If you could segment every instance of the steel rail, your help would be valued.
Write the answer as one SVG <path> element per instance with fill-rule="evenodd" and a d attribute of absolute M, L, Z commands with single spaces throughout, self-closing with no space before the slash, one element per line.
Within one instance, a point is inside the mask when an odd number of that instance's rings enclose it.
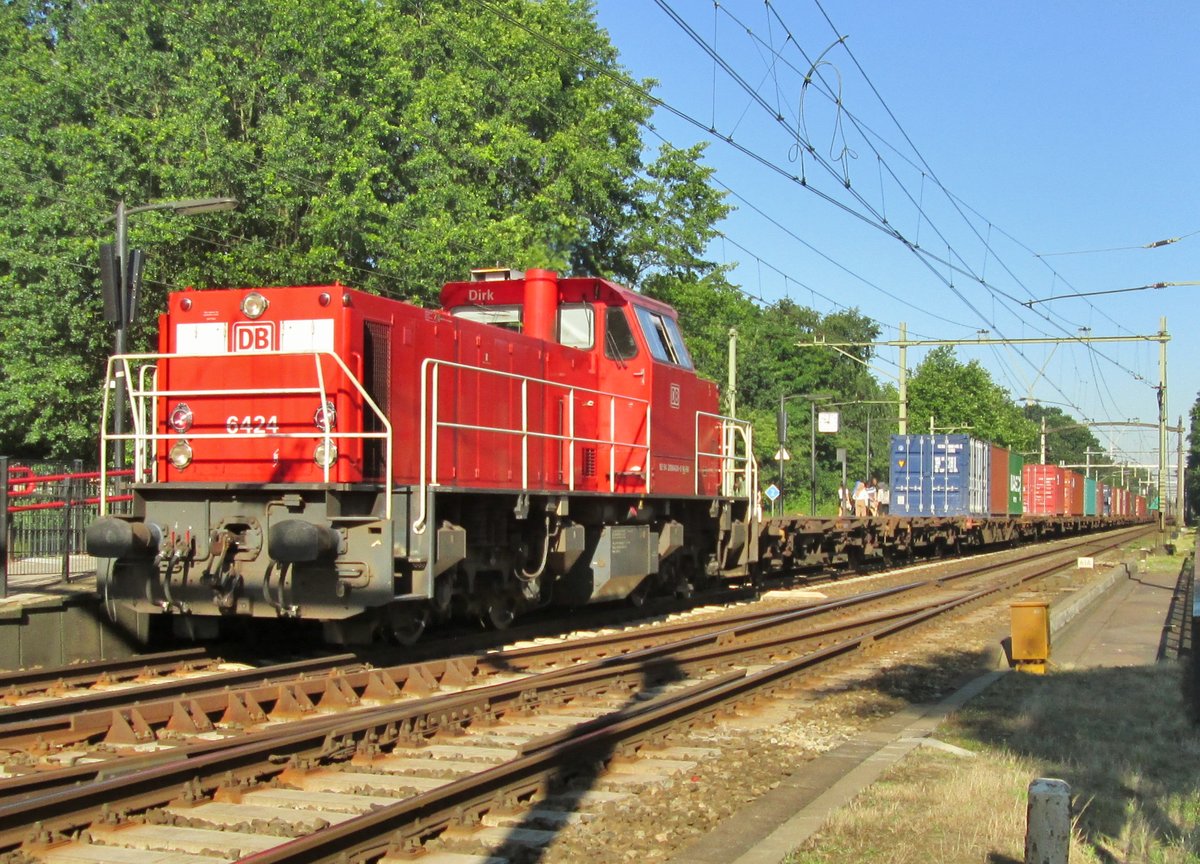
<path fill-rule="evenodd" d="M 538 658 L 568 653 L 578 656 L 641 641 L 657 644 L 664 641 L 662 637 L 673 638 L 686 633 L 710 630 L 715 622 L 710 618 L 655 626 L 651 629 L 602 635 L 567 643 L 550 643 L 503 650 L 482 655 L 478 659 L 480 665 L 501 664 L 506 668 Z M 965 559 L 957 570 L 910 583 L 848 598 L 803 606 L 795 612 L 781 613 L 778 609 L 757 610 L 721 617 L 717 623 L 725 627 L 759 621 L 770 623 L 779 614 L 819 614 L 845 602 L 856 603 L 900 592 L 982 575 L 1016 566 L 1009 560 L 979 563 L 973 559 Z M 1061 545 L 1052 549 L 1038 549 L 1018 563 L 1023 564 L 1053 556 L 1067 554 Z M 1110 545 L 1111 534 L 1103 538 L 1072 538 L 1066 547 L 1072 550 L 1100 543 Z M 1143 533 L 1140 529 L 1127 529 L 1133 534 Z M 1124 530 L 1117 544 L 1124 542 Z"/>
<path fill-rule="evenodd" d="M 245 864 L 302 864 L 363 859 L 399 847 L 423 833 L 432 835 L 474 809 L 487 808 L 498 798 L 541 783 L 560 771 L 562 764 L 612 756 L 620 745 L 629 746 L 631 741 L 715 711 L 727 702 L 741 700 L 761 690 L 772 690 L 797 673 L 846 657 L 890 636 L 929 621 L 963 605 L 976 602 L 1003 587 L 993 587 L 970 592 L 952 600 L 934 604 L 871 631 L 816 650 L 756 672 L 735 671 L 651 701 L 531 742 L 518 757 L 498 766 L 389 805 L 241 859 Z M 635 669 L 644 664 L 629 663 Z"/>
<path fill-rule="evenodd" d="M 122 761 L 97 770 L 96 766 L 78 766 L 71 785 L 38 792 L 36 786 L 25 789 L 35 793 L 22 798 L 8 795 L 18 787 L 0 783 L 6 803 L 0 804 L 0 849 L 12 848 L 24 841 L 31 825 L 40 824 L 43 830 L 61 831 L 79 827 L 108 810 L 147 808 L 161 804 L 199 788 L 215 788 L 237 775 L 269 776 L 285 769 L 288 757 L 314 758 L 344 749 L 346 740 L 370 740 L 376 743 L 421 738 L 448 723 L 465 723 L 535 706 L 545 699 L 563 700 L 598 685 L 610 686 L 631 670 L 589 667 L 567 678 L 556 674 L 497 684 L 398 705 L 369 708 L 351 715 L 326 715 L 285 728 L 270 728 L 231 742 L 212 742 L 189 753 L 172 750 L 134 760 L 140 766 L 127 771 Z M 90 769 L 92 782 L 80 783 Z"/>
<path fill-rule="evenodd" d="M 173 666 L 201 661 L 220 662 L 218 658 L 212 657 L 204 647 L 192 647 L 170 651 L 148 654 L 125 658 L 66 664 L 46 667 L 38 667 L 0 672 L 0 689 L 27 688 L 64 683 L 70 685 L 96 680 L 106 675 L 111 676 L 145 671 L 158 672 Z"/>
<path fill-rule="evenodd" d="M 603 657 L 650 656 L 636 653 L 689 633 L 699 633 L 700 644 L 733 632 L 733 628 L 757 622 L 766 628 L 887 597 L 898 593 L 1014 566 L 1005 560 L 980 566 L 967 564 L 958 571 L 921 581 L 818 604 L 809 604 L 788 611 L 761 610 L 715 619 L 679 622 L 648 630 L 634 630 L 568 642 L 498 651 L 475 658 L 465 657 L 396 666 L 374 672 L 374 677 L 385 676 L 398 686 L 406 686 L 410 679 L 434 681 L 444 678 L 452 663 L 457 666 L 454 677 L 458 687 L 467 684 L 479 665 L 502 671 L 529 670 L 536 665 L 565 660 L 576 664 L 586 654 L 599 654 Z M 71 743 L 107 736 L 113 723 L 122 723 L 117 714 L 103 706 L 119 708 L 129 698 L 137 699 L 137 722 L 152 727 L 170 722 L 179 710 L 179 698 L 187 696 L 189 713 L 217 717 L 229 708 L 229 687 L 237 681 L 207 677 L 176 685 L 126 689 L 60 702 L 37 703 L 29 709 L 30 718 L 22 718 L 18 708 L 0 710 L 0 747 L 16 748 L 35 743 L 42 747 L 46 742 Z M 270 712 L 281 695 L 280 686 L 287 682 L 258 677 L 277 674 L 278 666 L 244 673 L 253 683 L 242 696 Z M 370 670 L 336 669 L 339 684 L 361 698 L 373 680 Z M 329 684 L 329 676 L 295 682 L 296 696 L 314 701 L 322 699 Z M 1063 554 L 1060 548 L 1037 553 L 1036 558 Z M 1095 539 L 1070 543 L 1072 548 L 1094 545 Z M 613 650 L 623 645 L 635 646 L 621 651 Z M 142 700 L 143 695 L 161 698 Z M 348 654 L 329 661 L 342 661 Z"/>
<path fill-rule="evenodd" d="M 717 629 L 665 645 L 646 646 L 638 650 L 546 672 L 512 683 L 473 688 L 469 693 L 481 693 L 484 699 L 509 699 L 513 691 L 527 691 L 532 683 L 547 687 L 592 671 L 608 674 L 621 667 L 652 662 L 673 652 L 716 645 L 739 633 L 739 627 L 764 628 L 796 624 L 816 615 L 857 607 L 910 591 L 925 583 L 910 583 L 805 607 L 738 622 L 731 626 L 724 622 Z M 102 775 L 127 770 L 168 759 L 184 759 L 234 746 L 252 736 L 184 744 L 157 753 L 121 756 L 50 771 L 39 771 L 0 780 L 0 798 L 96 779 Z M 460 658 L 437 664 L 421 664 L 421 672 L 408 665 L 379 670 L 359 670 L 338 676 L 341 693 L 366 694 L 373 681 L 390 680 L 398 696 L 402 683 L 412 679 L 428 682 L 444 676 L 460 660 L 456 673 L 460 679 L 472 671 L 463 664 L 471 658 Z M 0 729 L 0 746 L 12 748 L 52 738 L 57 726 L 31 723 Z M 111 711 L 72 715 L 69 732 L 75 737 L 97 737 L 115 720 Z M 169 721 L 179 709 L 176 698 L 136 705 L 139 718 L 148 724 Z M 191 714 L 216 714 L 228 704 L 229 694 L 223 691 L 195 695 L 189 701 Z M 451 693 L 449 699 L 433 697 L 394 710 L 410 709 L 413 715 L 462 707 Z M 242 696 L 247 702 L 267 704 L 277 697 L 278 685 L 265 685 Z M 312 693 L 330 686 L 321 678 L 296 683 Z M 316 724 L 327 718 L 313 718 Z"/>
<path fill-rule="evenodd" d="M 486 807 L 503 793 L 544 780 L 558 771 L 561 763 L 612 754 L 619 745 L 628 745 L 631 738 L 647 735 L 665 725 L 685 721 L 763 689 L 773 689 L 785 679 L 818 664 L 834 660 L 959 607 L 979 601 L 1009 585 L 981 589 L 921 611 L 856 638 L 847 640 L 752 674 L 736 672 L 647 704 L 644 708 L 615 717 L 614 722 L 583 724 L 566 732 L 547 737 L 515 759 L 494 768 L 320 830 L 242 859 L 247 864 L 306 864 L 318 862 L 358 860 L 405 845 L 404 831 L 433 833 L 474 808 Z M 1019 584 L 1061 567 L 1048 565 L 1014 583 Z"/>
<path fill-rule="evenodd" d="M 53 699 L 0 708 L 0 746 L 5 746 L 7 738 L 34 735 L 48 735 L 78 727 L 82 718 L 100 710 L 131 706 L 150 696 L 163 700 L 180 698 L 254 683 L 269 682 L 276 686 L 286 680 L 317 672 L 327 672 L 343 665 L 362 666 L 355 654 L 340 654 L 268 666 L 214 673 L 207 675 L 83 693 L 75 696 L 59 696 Z"/>
<path fill-rule="evenodd" d="M 392 743 L 433 732 L 440 722 L 460 723 L 502 716 L 509 710 L 530 706 L 547 697 L 562 701 L 571 693 L 605 681 L 611 687 L 611 676 L 639 675 L 676 661 L 639 652 L 640 656 L 628 655 L 594 662 L 573 674 L 551 673 L 522 681 L 502 683 L 458 694 L 447 694 L 414 704 L 369 710 L 355 717 L 340 716 L 307 723 L 302 731 L 266 730 L 258 734 L 259 741 L 242 743 L 190 759 L 181 759 L 176 755 L 163 765 L 97 780 L 81 787 L 53 791 L 0 807 L 0 846 L 8 847 L 25 839 L 20 835 L 35 821 L 50 831 L 76 827 L 96 817 L 103 805 L 128 809 L 151 807 L 194 788 L 214 788 L 234 773 L 248 772 L 260 779 L 282 770 L 279 760 L 304 752 L 311 757 L 344 750 L 350 742 L 370 736 L 375 743 Z M 820 659 L 834 657 L 930 619 L 935 615 L 1059 568 L 1051 563 L 1015 581 L 974 592 L 890 623 L 854 640 L 836 644 L 753 675 L 733 675 L 739 680 L 770 681 Z M 574 747 L 603 733 L 582 731 L 567 747 Z M 428 802 L 433 794 L 450 794 L 461 782 L 411 800 Z M 486 782 L 506 769 L 502 766 L 479 776 Z M 647 705 L 657 711 L 668 703 L 660 698 Z M 725 649 L 746 654 L 746 645 Z M 261 762 L 269 756 L 277 764 L 264 766 Z M 671 696 L 670 705 L 683 697 Z M 618 723 L 634 722 L 626 717 Z M 1109 542 L 1118 546 L 1123 539 Z"/>

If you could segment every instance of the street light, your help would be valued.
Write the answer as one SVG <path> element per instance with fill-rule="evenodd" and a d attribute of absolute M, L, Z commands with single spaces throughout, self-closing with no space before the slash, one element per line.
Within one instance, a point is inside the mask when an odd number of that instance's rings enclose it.
<path fill-rule="evenodd" d="M 127 207 L 123 199 L 119 201 L 113 219 L 115 223 L 115 250 L 106 244 L 101 247 L 101 272 L 105 298 L 105 319 L 114 322 L 114 355 L 123 355 L 126 351 L 127 331 L 136 311 L 143 260 L 141 250 L 134 250 L 132 262 L 127 249 L 127 216 L 152 211 L 169 211 L 187 216 L 235 209 L 239 202 L 230 196 L 209 198 L 177 200 Z M 117 364 L 116 371 L 114 410 L 114 459 L 118 469 L 124 465 L 124 442 L 120 436 L 124 433 L 125 419 L 125 385 L 123 364 Z"/>
<path fill-rule="evenodd" d="M 781 395 L 778 420 L 778 427 L 780 434 L 780 466 L 779 477 L 781 494 L 780 499 L 782 503 L 782 496 L 784 473 L 784 442 L 787 426 L 785 408 L 785 403 L 793 399 L 804 399 L 810 401 L 810 515 L 815 516 L 817 482 L 815 454 L 816 430 L 816 404 L 833 398 L 833 394 L 821 392 L 803 394 Z"/>

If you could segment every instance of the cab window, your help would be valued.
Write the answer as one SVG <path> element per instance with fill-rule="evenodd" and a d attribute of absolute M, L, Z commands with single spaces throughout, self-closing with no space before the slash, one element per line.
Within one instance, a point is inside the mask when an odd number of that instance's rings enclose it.
<path fill-rule="evenodd" d="M 605 356 L 610 359 L 617 360 L 628 360 L 636 357 L 638 352 L 635 338 L 623 307 L 616 306 L 607 308 L 605 324 Z"/>
<path fill-rule="evenodd" d="M 692 364 L 674 320 L 657 312 L 638 306 L 636 311 L 645 338 L 649 346 L 652 356 L 658 361 L 691 369 Z"/>
<path fill-rule="evenodd" d="M 592 306 L 585 304 L 559 306 L 557 317 L 557 340 L 561 345 L 587 350 L 594 346 L 594 314 Z"/>
<path fill-rule="evenodd" d="M 523 324 L 522 319 L 522 307 L 518 305 L 483 306 L 475 305 L 473 306 L 461 306 L 451 309 L 450 313 L 454 316 L 481 323 L 489 324 L 517 332 L 521 332 Z"/>

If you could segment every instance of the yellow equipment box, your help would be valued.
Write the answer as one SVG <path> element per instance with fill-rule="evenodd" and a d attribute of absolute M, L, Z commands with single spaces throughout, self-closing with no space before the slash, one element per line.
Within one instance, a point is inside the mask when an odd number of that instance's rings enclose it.
<path fill-rule="evenodd" d="M 1011 658 L 1018 669 L 1038 674 L 1042 674 L 1050 657 L 1051 643 L 1049 606 L 1048 601 L 1024 601 L 1011 603 Z"/>

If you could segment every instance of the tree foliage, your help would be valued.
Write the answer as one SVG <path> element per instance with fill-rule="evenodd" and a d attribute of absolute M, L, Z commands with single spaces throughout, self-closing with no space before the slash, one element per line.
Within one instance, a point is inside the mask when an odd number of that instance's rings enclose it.
<path fill-rule="evenodd" d="M 931 425 L 937 431 L 963 431 L 977 438 L 1021 452 L 1032 452 L 1038 431 L 1013 401 L 1007 391 L 993 381 L 986 369 L 976 359 L 964 364 L 959 361 L 952 347 L 944 346 L 933 349 L 919 365 L 908 384 L 910 428 L 915 432 L 927 432 Z"/>
<path fill-rule="evenodd" d="M 590 0 L 491 0 L 506 18 L 462 0 L 418 0 L 366 5 L 356 0 L 120 1 L 12 0 L 0 5 L 0 219 L 0 452 L 14 455 L 93 456 L 104 366 L 113 331 L 102 319 L 96 247 L 112 238 L 114 207 L 227 194 L 241 201 L 236 212 L 189 217 L 148 211 L 130 218 L 129 246 L 147 251 L 146 288 L 129 343 L 131 350 L 153 349 L 155 320 L 167 291 L 185 286 L 302 284 L 337 280 L 374 292 L 429 304 L 444 280 L 462 278 L 472 266 L 499 264 L 608 276 L 675 305 L 699 372 L 724 384 L 730 328 L 738 330 L 737 413 L 754 421 L 764 484 L 778 478 L 776 415 L 782 403 L 790 422 L 783 486 L 791 509 L 807 509 L 810 395 L 842 417 L 840 433 L 817 436 L 818 510 L 831 513 L 841 471 L 834 454 L 844 448 L 851 479 L 885 474 L 896 392 L 870 375 L 871 350 L 855 349 L 855 358 L 797 343 L 874 341 L 878 327 L 857 309 L 825 315 L 786 299 L 764 307 L 750 301 L 706 252 L 728 207 L 703 161 L 704 147 L 664 147 L 649 155 L 640 132 L 653 107 L 641 91 L 621 85 L 616 51 L 594 21 Z M 979 367 L 936 352 L 912 382 L 914 429 L 934 415 L 938 425 L 972 424 L 979 436 L 1032 450 L 1032 428 Z"/>
<path fill-rule="evenodd" d="M 111 236 L 114 205 L 231 194 L 242 203 L 235 213 L 188 217 L 152 212 L 130 219 L 130 246 L 146 249 L 148 285 L 130 348 L 151 347 L 154 319 L 166 290 L 186 285 L 303 284 L 337 279 L 364 289 L 428 303 L 445 280 L 463 277 L 471 266 L 499 263 L 614 276 L 627 282 L 703 280 L 715 269 L 699 257 L 725 207 L 707 180 L 700 148 L 666 149 L 646 164 L 639 125 L 652 111 L 648 99 L 605 73 L 618 69 L 615 50 L 595 23 L 588 0 L 497 0 L 510 22 L 457 0 L 365 4 L 352 0 L 218 0 L 202 4 L 171 0 L 81 3 L 19 0 L 0 5 L 0 73 L 8 88 L 0 106 L 0 359 L 8 379 L 0 395 L 0 453 L 92 454 L 103 364 L 113 334 L 100 318 L 97 245 Z"/>
<path fill-rule="evenodd" d="M 1186 519 L 1189 524 L 1195 524 L 1196 517 L 1200 512 L 1200 395 L 1199 393 L 1190 411 L 1189 420 L 1188 447 L 1184 482 L 1185 486 L 1185 495 Z"/>
<path fill-rule="evenodd" d="M 1047 464 L 1113 466 L 1112 459 L 1102 450 L 1100 442 L 1087 425 L 1057 407 L 1032 404 L 1024 408 L 1026 417 L 1038 425 L 1039 433 L 1044 421 L 1046 458 Z M 1103 475 L 1106 482 L 1119 483 L 1121 475 L 1107 470 Z"/>

